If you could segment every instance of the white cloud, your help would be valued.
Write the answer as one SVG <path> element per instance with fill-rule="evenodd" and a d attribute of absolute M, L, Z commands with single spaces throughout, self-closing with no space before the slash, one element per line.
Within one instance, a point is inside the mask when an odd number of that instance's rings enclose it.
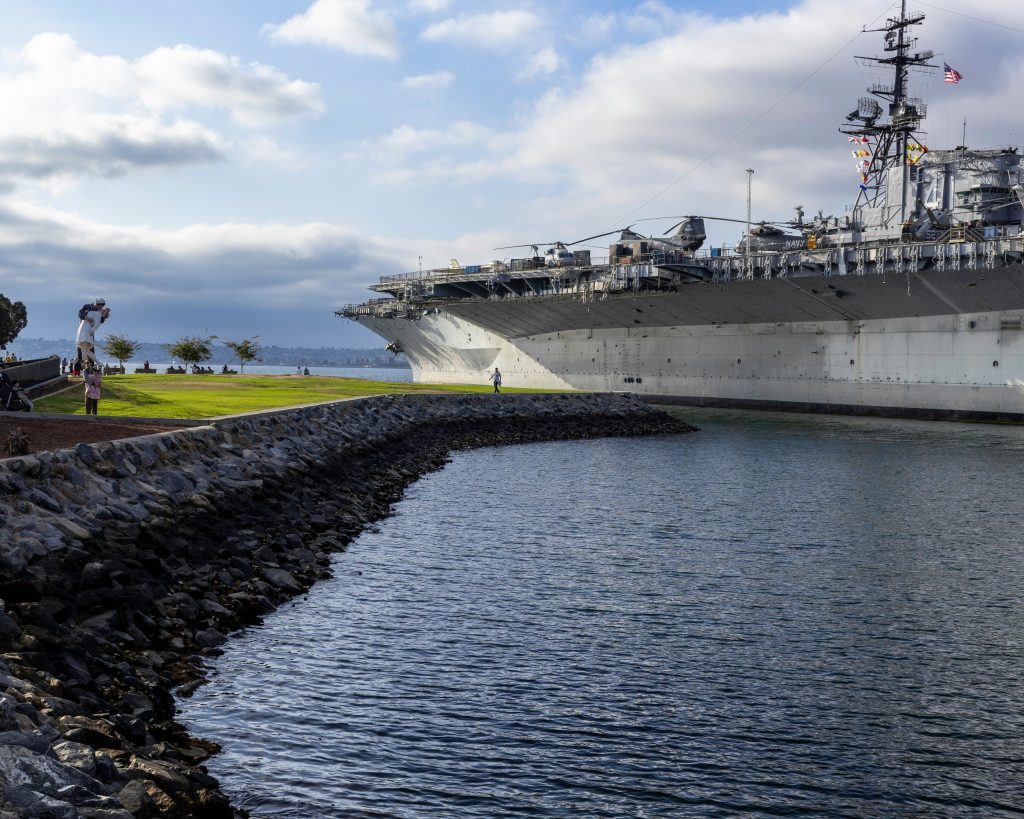
<path fill-rule="evenodd" d="M 48 33 L 35 36 L 18 52 L 8 52 L 0 76 L 0 98 L 5 99 L 5 115 L 0 122 L 0 182 L 19 178 L 63 184 L 81 175 L 118 176 L 136 168 L 204 163 L 224 159 L 227 141 L 209 128 L 183 116 L 190 109 L 225 109 L 242 125 L 253 126 L 320 114 L 324 109 L 316 84 L 293 80 L 267 65 L 247 64 L 217 52 L 182 46 L 160 48 L 134 61 L 84 51 L 68 35 Z"/>
<path fill-rule="evenodd" d="M 822 73 L 747 132 L 752 121 L 805 78 L 869 20 L 851 20 L 848 7 L 830 0 L 811 0 L 787 13 L 720 21 L 692 15 L 668 33 L 639 44 L 623 46 L 594 59 L 576 87 L 555 89 L 542 96 L 514 136 L 515 146 L 507 152 L 472 163 L 473 172 L 515 177 L 552 171 L 562 174 L 570 209 L 604 212 L 599 226 L 626 216 L 649 215 L 667 207 L 730 216 L 743 210 L 744 167 L 757 168 L 761 207 L 773 211 L 766 218 L 786 218 L 790 205 L 800 201 L 820 201 L 830 150 L 835 158 L 834 187 L 842 191 L 848 162 L 834 130 L 848 108 L 825 115 L 823 101 L 845 97 L 858 98 L 861 76 L 853 69 Z M 638 214 L 630 212 L 684 175 L 686 179 Z M 833 206 L 827 197 L 820 206 Z"/>
<path fill-rule="evenodd" d="M 305 164 L 300 159 L 298 154 L 294 149 L 283 146 L 273 137 L 265 135 L 259 135 L 246 140 L 242 144 L 243 155 L 246 161 L 257 164 L 267 164 L 292 167 L 299 167 Z"/>
<path fill-rule="evenodd" d="M 548 91 L 531 106 L 519 106 L 513 126 L 476 142 L 450 146 L 417 131 L 388 135 L 385 144 L 407 139 L 430 147 L 385 166 L 390 181 L 436 179 L 473 184 L 474 191 L 495 187 L 479 183 L 499 179 L 514 187 L 528 180 L 538 198 L 517 200 L 518 210 L 542 228 L 556 220 L 565 233 L 593 232 L 622 218 L 688 212 L 743 216 L 746 167 L 754 167 L 755 216 L 786 219 L 797 202 L 838 214 L 858 192 L 846 142 L 836 129 L 869 83 L 886 80 L 886 76 L 866 76 L 854 62 L 854 54 L 882 54 L 882 40 L 876 33 L 856 37 L 862 26 L 878 25 L 890 7 L 886 0 L 874 0 L 851 18 L 849 3 L 838 0 L 804 0 L 786 11 L 719 19 L 703 14 L 673 12 L 663 4 L 646 4 L 607 23 L 609 30 L 643 29 L 657 33 L 604 49 L 573 83 Z M 959 122 L 966 113 L 972 125 L 971 143 L 981 146 L 1003 145 L 1024 133 L 1024 113 L 1004 103 L 1024 92 L 1024 62 L 1010 32 L 935 12 L 920 31 L 921 47 L 961 55 L 956 64 L 972 85 L 944 86 L 940 77 L 912 76 L 916 89 L 930 104 L 928 144 L 955 145 L 959 140 Z M 999 23 L 1024 26 L 1024 7 L 1000 7 Z M 709 226 L 735 241 L 735 229 Z M 603 18 L 593 21 L 597 30 L 606 27 Z"/>
<path fill-rule="evenodd" d="M 480 47 L 487 47 L 507 45 L 521 41 L 532 33 L 540 26 L 541 19 L 529 10 L 517 9 L 473 15 L 462 15 L 429 25 L 421 34 L 422 39 L 435 42 L 447 41 Z"/>
<path fill-rule="evenodd" d="M 407 5 L 410 11 L 417 13 L 438 13 L 446 10 L 451 4 L 450 0 L 409 0 Z"/>
<path fill-rule="evenodd" d="M 475 257 L 475 247 L 492 248 L 508 236 L 503 232 L 471 234 L 455 239 L 394 239 L 327 222 L 289 224 L 278 221 L 198 224 L 163 231 L 140 225 L 112 225 L 88 219 L 57 209 L 0 202 L 0 278 L 8 295 L 27 303 L 30 323 L 23 337 L 71 338 L 77 325 L 76 311 L 84 300 L 102 292 L 113 312 L 104 329 L 104 335 L 116 333 L 148 341 L 169 341 L 185 334 L 212 333 L 232 338 L 260 333 L 264 343 L 345 345 L 346 337 L 359 346 L 384 346 L 376 337 L 333 315 L 335 308 L 367 299 L 366 285 L 382 274 L 415 269 L 420 253 L 427 260 Z"/>
<path fill-rule="evenodd" d="M 331 308 L 362 297 L 363 283 L 380 272 L 396 268 L 396 242 L 366 236 L 340 225 L 316 222 L 294 225 L 279 222 L 196 224 L 174 230 L 156 230 L 148 227 L 103 224 L 52 208 L 0 203 L 0 277 L 38 319 L 33 332 L 61 333 L 46 327 L 37 307 L 53 302 L 67 302 L 68 327 L 73 329 L 71 305 L 85 292 L 105 292 L 114 312 L 108 332 L 123 332 L 151 340 L 177 337 L 193 327 L 226 334 L 260 332 L 259 314 L 302 314 L 295 326 L 270 328 L 283 336 L 295 338 L 295 327 L 316 319 L 331 320 Z"/>
<path fill-rule="evenodd" d="M 530 80 L 540 76 L 548 75 L 556 71 L 562 65 L 560 55 L 551 47 L 547 47 L 527 58 L 516 79 L 523 80 Z"/>
<path fill-rule="evenodd" d="M 151 118 L 109 115 L 90 115 L 50 122 L 50 127 L 40 130 L 21 128 L 13 131 L 8 124 L 0 132 L 0 179 L 24 178 L 38 180 L 70 181 L 68 177 L 91 175 L 102 177 L 120 176 L 133 169 L 158 166 L 174 166 L 215 161 L 224 158 L 221 141 L 215 134 L 195 123 L 185 121 L 166 124 Z"/>
<path fill-rule="evenodd" d="M 38 96 L 51 98 L 61 96 L 71 100 L 80 94 L 114 97 L 131 92 L 134 80 L 130 63 L 122 58 L 111 55 L 98 55 L 83 51 L 69 34 L 46 32 L 34 36 L 16 53 L 8 52 L 7 56 L 20 68 L 27 67 L 21 74 L 3 74 L 2 80 L 8 92 L 23 100 Z"/>
<path fill-rule="evenodd" d="M 440 71 L 432 73 L 421 75 L 408 76 L 402 79 L 401 83 L 404 87 L 416 90 L 430 91 L 434 91 L 446 89 L 453 83 L 455 76 L 451 71 Z"/>
<path fill-rule="evenodd" d="M 40 107 L 47 103 L 81 105 L 84 100 L 136 100 L 152 111 L 190 107 L 226 108 L 240 123 L 252 125 L 304 116 L 316 116 L 325 111 L 317 84 L 289 78 L 278 70 L 258 63 L 243 64 L 239 59 L 211 50 L 182 45 L 158 48 L 132 62 L 116 56 L 93 54 L 83 50 L 66 34 L 47 33 L 35 36 L 21 50 L 18 61 L 27 71 L 0 74 L 0 87 L 5 93 L 5 98 Z"/>
<path fill-rule="evenodd" d="M 317 116 L 325 111 L 317 84 L 289 78 L 274 68 L 258 63 L 242 64 L 238 59 L 210 50 L 180 45 L 171 48 L 159 48 L 139 59 L 133 67 L 139 81 L 139 94 L 144 103 L 155 110 L 181 108 L 193 105 L 214 108 L 227 108 L 241 125 L 255 126 L 301 116 Z"/>
<path fill-rule="evenodd" d="M 584 18 L 576 30 L 568 32 L 568 36 L 575 42 L 582 44 L 592 44 L 616 40 L 621 41 L 628 35 L 630 41 L 646 38 L 656 38 L 672 34 L 678 27 L 694 17 L 695 12 L 677 12 L 661 0 L 645 0 L 634 7 L 616 12 L 595 13 Z"/>
<path fill-rule="evenodd" d="M 373 11 L 371 0 L 315 0 L 305 12 L 294 16 L 280 24 L 267 24 L 262 28 L 274 41 L 296 44 L 308 43 L 329 46 L 351 54 L 395 59 L 398 55 L 398 40 L 394 21 L 389 13 L 382 11 Z"/>
<path fill-rule="evenodd" d="M 617 19 L 614 14 L 596 14 L 589 16 L 583 20 L 574 39 L 580 42 L 598 42 L 606 40 L 615 29 Z"/>
<path fill-rule="evenodd" d="M 394 129 L 387 135 L 372 145 L 373 153 L 380 158 L 393 159 L 400 159 L 412 154 L 436 150 L 440 148 L 461 147 L 485 143 L 492 135 L 492 131 L 476 123 L 465 121 L 455 121 L 444 129 L 417 129 L 408 125 L 403 125 Z"/>
<path fill-rule="evenodd" d="M 622 15 L 626 28 L 634 32 L 655 35 L 665 34 L 686 20 L 686 16 L 675 11 L 660 0 L 646 0 L 631 12 Z"/>

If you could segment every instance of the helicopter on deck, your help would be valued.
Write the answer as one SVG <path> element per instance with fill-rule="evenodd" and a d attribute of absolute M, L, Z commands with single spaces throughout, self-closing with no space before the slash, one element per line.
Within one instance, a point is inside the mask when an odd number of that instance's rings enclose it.
<path fill-rule="evenodd" d="M 802 206 L 796 206 L 796 219 L 788 220 L 747 222 L 741 219 L 700 215 L 652 217 L 640 221 L 649 221 L 672 218 L 679 219 L 662 236 L 673 235 L 667 241 L 677 248 L 693 253 L 700 249 L 707 238 L 705 220 L 750 225 L 749 232 L 742 235 L 736 246 L 737 250 L 743 253 L 802 248 L 807 246 L 807 234 L 808 226 L 804 221 L 804 211 Z"/>
<path fill-rule="evenodd" d="M 589 250 L 571 250 L 575 246 L 610 235 L 619 234 L 617 240 L 610 244 L 608 254 L 611 261 L 623 263 L 635 260 L 648 259 L 653 252 L 681 252 L 697 250 L 705 239 L 702 217 L 687 217 L 679 226 L 679 231 L 672 239 L 644 235 L 633 230 L 633 225 L 593 235 L 571 242 L 558 241 L 533 243 L 500 247 L 496 250 L 523 248 L 530 247 L 533 253 L 531 261 L 534 267 L 558 268 L 588 266 L 591 262 Z M 538 249 L 547 246 L 542 257 Z"/>
<path fill-rule="evenodd" d="M 660 236 L 648 236 L 634 230 L 632 225 L 569 242 L 560 241 L 540 242 L 500 247 L 496 250 L 531 248 L 533 255 L 528 261 L 531 268 L 563 268 L 588 266 L 591 262 L 589 250 L 571 250 L 575 246 L 618 233 L 618 238 L 608 246 L 608 260 L 614 264 L 630 264 L 650 261 L 655 254 L 692 256 L 703 246 L 707 238 L 705 220 L 728 222 L 747 225 L 743 219 L 698 215 L 651 217 L 640 221 L 676 219 L 675 223 Z M 738 252 L 747 253 L 804 248 L 808 246 L 808 234 L 814 231 L 814 226 L 805 224 L 803 206 L 796 206 L 796 219 L 788 221 L 764 221 L 751 222 L 749 232 L 742 235 L 736 246 Z M 546 248 L 541 256 L 540 247 Z"/>
<path fill-rule="evenodd" d="M 536 267 L 558 268 L 590 265 L 590 250 L 570 250 L 574 246 L 618 232 L 620 228 L 566 243 L 562 241 L 539 242 L 494 248 L 498 250 L 523 248 L 530 247 L 533 253 L 532 261 Z M 539 250 L 541 246 L 546 246 L 543 256 L 539 255 Z M 630 228 L 621 229 L 624 235 Z"/>

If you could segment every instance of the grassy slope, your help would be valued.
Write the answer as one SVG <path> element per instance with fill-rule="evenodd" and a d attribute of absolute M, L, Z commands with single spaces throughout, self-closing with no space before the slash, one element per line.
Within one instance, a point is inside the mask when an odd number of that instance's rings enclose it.
<path fill-rule="evenodd" d="M 104 377 L 99 410 L 101 415 L 182 418 L 202 418 L 354 397 L 393 393 L 436 392 L 487 392 L 493 390 L 490 386 L 433 385 L 375 381 L 345 378 L 285 375 L 281 376 L 259 375 L 255 376 L 133 374 Z M 35 411 L 83 414 L 84 410 L 84 388 L 80 384 L 65 392 L 35 402 Z M 538 392 L 534 390 L 509 390 L 509 392 Z"/>

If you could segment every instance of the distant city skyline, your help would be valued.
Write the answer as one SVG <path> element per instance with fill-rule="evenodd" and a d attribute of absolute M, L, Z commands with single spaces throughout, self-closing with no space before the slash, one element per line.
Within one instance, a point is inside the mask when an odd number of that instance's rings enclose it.
<path fill-rule="evenodd" d="M 104 295 L 113 311 L 105 332 L 148 339 L 207 333 L 236 338 L 258 334 L 269 344 L 380 347 L 377 336 L 332 315 L 336 307 L 371 296 L 365 288 L 382 274 L 446 265 L 452 257 L 469 264 L 502 257 L 501 245 L 575 239 L 648 218 L 686 214 L 743 216 L 747 168 L 754 168 L 754 219 L 787 219 L 797 204 L 838 214 L 855 197 L 858 179 L 839 125 L 871 82 L 885 80 L 853 60 L 880 51 L 878 34 L 857 34 L 899 11 L 891 0 L 652 2 L 489 0 L 240 0 L 145 5 L 124 0 L 1 2 L 0 93 L 7 114 L 0 124 L 0 291 L 29 307 L 28 337 L 70 337 L 82 302 Z M 913 79 L 930 108 L 926 124 L 932 148 L 958 145 L 965 116 L 970 144 L 985 147 L 1021 142 L 1024 80 L 1024 4 L 978 0 L 963 14 L 951 4 L 909 1 L 908 7 L 929 17 L 914 33 L 936 54 L 936 69 Z M 711 239 L 734 244 L 740 232 L 718 223 Z M 666 230 L 672 221 L 637 223 L 643 232 Z M 959 83 L 944 83 L 945 62 L 963 76 Z"/>
<path fill-rule="evenodd" d="M 258 359 L 252 363 L 257 365 L 362 366 L 369 364 L 376 366 L 409 366 L 404 356 L 397 356 L 387 351 L 382 343 L 374 347 L 302 346 L 261 345 L 259 349 Z M 70 359 L 75 357 L 75 342 L 71 339 L 54 339 L 36 338 L 22 335 L 8 347 L 20 359 L 42 358 L 53 354 Z M 168 362 L 171 358 L 165 346 L 173 340 L 157 342 L 142 338 L 135 354 L 129 360 L 136 362 L 148 360 L 154 363 Z M 219 363 L 236 359 L 235 354 L 219 340 L 211 345 L 212 361 Z M 113 359 L 103 351 L 102 340 L 99 346 L 98 357 L 100 361 L 108 363 Z"/>

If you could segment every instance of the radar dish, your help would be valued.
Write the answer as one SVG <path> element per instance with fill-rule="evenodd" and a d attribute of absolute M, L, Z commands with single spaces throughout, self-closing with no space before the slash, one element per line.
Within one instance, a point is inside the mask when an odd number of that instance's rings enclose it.
<path fill-rule="evenodd" d="M 878 118 L 882 113 L 882 109 L 879 103 L 874 99 L 866 96 L 858 99 L 857 118 L 867 121 L 872 121 Z"/>

